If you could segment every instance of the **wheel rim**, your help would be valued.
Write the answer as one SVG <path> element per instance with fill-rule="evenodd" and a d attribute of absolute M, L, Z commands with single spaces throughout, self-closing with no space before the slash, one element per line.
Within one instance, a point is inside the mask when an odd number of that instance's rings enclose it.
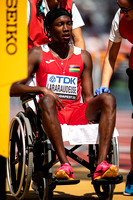
<path fill-rule="evenodd" d="M 10 191 L 13 196 L 18 197 L 18 199 L 23 199 L 26 195 L 29 189 L 30 184 L 32 175 L 33 154 L 32 139 L 32 132 L 30 124 L 28 118 L 21 112 L 19 112 L 15 118 L 13 118 L 10 124 L 10 134 L 12 141 L 10 142 L 9 159 L 7 159 L 7 178 Z M 16 171 L 16 165 L 19 164 L 19 168 Z M 16 148 L 15 143 L 17 146 L 17 156 L 16 153 Z M 17 131 L 14 131 L 15 128 L 17 128 Z M 14 166 L 11 165 L 14 161 Z M 22 144 L 18 141 L 21 140 Z M 16 172 L 17 171 L 17 176 L 16 177 Z M 21 153 L 21 149 L 23 150 Z M 12 139 L 15 138 L 14 140 Z M 18 180 L 18 185 L 17 183 Z"/>
<path fill-rule="evenodd" d="M 8 185 L 12 195 L 15 196 L 17 196 L 20 192 L 23 182 L 24 175 L 25 163 L 25 155 L 26 157 L 25 150 L 25 144 L 24 131 L 20 120 L 16 115 L 16 117 L 12 119 L 10 126 L 10 135 L 12 138 L 13 130 L 14 124 L 15 126 L 17 122 L 20 128 L 20 136 L 22 140 L 22 144 L 23 148 L 22 149 L 22 153 L 20 149 L 19 149 L 20 147 L 18 145 L 18 141 L 13 140 L 13 144 L 10 144 L 10 150 L 12 149 L 13 151 L 13 153 L 11 153 L 11 160 L 7 159 L 7 173 Z M 23 162 L 19 168 L 18 167 L 18 172 L 17 176 L 20 181 L 19 183 L 19 187 L 16 189 L 17 184 L 18 180 L 16 182 L 16 171 L 15 173 L 16 166 L 18 163 L 21 156 L 23 161 Z M 16 157 L 15 153 L 16 155 L 15 149 L 16 151 L 16 144 L 18 148 L 17 157 Z M 15 183 L 11 183 L 10 177 L 12 177 L 12 178 Z M 12 173 L 10 170 L 9 164 L 11 167 Z M 21 178 L 20 175 L 20 169 L 21 171 Z M 19 139 L 17 136 L 17 140 Z M 10 156 L 10 151 L 9 153 Z M 14 176 L 13 174 L 14 172 Z"/>
<path fill-rule="evenodd" d="M 112 200 L 113 196 L 114 188 L 115 188 L 115 184 L 110 184 L 108 185 L 93 185 L 96 192 L 99 197 L 103 197 L 107 200 Z M 112 165 L 113 164 L 115 164 L 119 169 L 119 154 L 118 145 L 118 141 L 117 137 L 113 137 L 115 138 L 112 138 L 112 142 L 113 154 L 111 158 Z"/>

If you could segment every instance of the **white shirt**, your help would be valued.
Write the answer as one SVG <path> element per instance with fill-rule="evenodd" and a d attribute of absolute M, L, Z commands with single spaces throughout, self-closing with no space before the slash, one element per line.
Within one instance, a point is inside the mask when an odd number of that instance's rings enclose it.
<path fill-rule="evenodd" d="M 84 26 L 85 25 L 81 16 L 74 2 L 72 5 L 72 18 L 73 24 L 72 29 L 73 29 Z M 49 6 L 48 8 L 47 1 L 45 0 L 43 0 L 42 5 L 44 9 L 44 11 L 45 17 L 46 15 L 49 11 Z M 29 25 L 30 17 L 30 2 L 27 0 L 27 17 L 28 23 Z"/>
<path fill-rule="evenodd" d="M 119 30 L 120 20 L 121 15 L 120 14 L 120 9 L 118 9 L 118 11 L 116 13 L 114 18 L 112 22 L 112 26 L 110 32 L 109 40 L 111 40 L 111 41 L 116 43 L 121 42 L 122 38 L 122 37 Z"/>

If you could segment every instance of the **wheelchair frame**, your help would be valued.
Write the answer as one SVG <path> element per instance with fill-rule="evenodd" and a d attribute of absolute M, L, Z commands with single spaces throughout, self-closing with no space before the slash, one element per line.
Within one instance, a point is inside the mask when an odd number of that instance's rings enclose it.
<path fill-rule="evenodd" d="M 10 138 L 9 159 L 7 159 L 7 178 L 10 191 L 13 196 L 18 199 L 24 199 L 28 193 L 31 181 L 32 180 L 38 183 L 38 187 L 39 195 L 40 200 L 46 200 L 51 199 L 53 195 L 53 191 L 57 185 L 77 184 L 81 180 L 56 180 L 52 173 L 52 166 L 59 161 L 56 158 L 56 153 L 53 149 L 49 140 L 44 132 L 41 122 L 40 114 L 38 106 L 36 99 L 36 94 L 27 94 L 21 97 L 24 112 L 19 112 L 12 120 L 10 124 Z M 74 160 L 78 163 L 87 168 L 90 172 L 87 176 L 92 178 L 92 183 L 97 195 L 107 200 L 111 200 L 113 197 L 113 192 L 116 184 L 120 183 L 124 180 L 120 174 L 118 177 L 110 179 L 102 179 L 93 181 L 93 175 L 96 167 L 96 163 L 98 158 L 98 151 L 99 145 L 97 144 L 93 145 L 89 144 L 88 152 L 89 162 L 88 162 L 77 155 L 73 152 L 83 145 L 76 145 L 70 149 L 65 148 L 66 154 L 68 156 Z M 119 168 L 119 159 L 118 142 L 117 138 L 112 138 L 112 140 L 108 155 L 107 156 L 107 162 L 115 164 Z M 36 113 L 28 106 L 28 102 L 33 99 L 36 109 Z"/>

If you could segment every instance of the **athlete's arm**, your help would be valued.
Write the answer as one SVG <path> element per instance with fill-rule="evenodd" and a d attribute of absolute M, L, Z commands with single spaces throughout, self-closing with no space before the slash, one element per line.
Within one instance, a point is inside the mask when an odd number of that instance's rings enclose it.
<path fill-rule="evenodd" d="M 11 86 L 10 92 L 10 96 L 21 96 L 25 93 L 28 93 L 33 92 L 40 93 L 40 88 L 36 87 L 32 87 L 27 85 L 25 85 L 27 81 L 28 81 L 32 74 L 32 73 L 36 72 L 37 68 L 39 65 L 41 60 L 42 54 L 42 52 L 41 47 L 35 47 L 31 49 L 28 53 L 28 74 L 26 79 L 19 81 L 15 83 Z"/>
<path fill-rule="evenodd" d="M 82 75 L 82 85 L 83 97 L 84 103 L 88 101 L 92 98 L 93 98 L 93 89 L 92 74 L 92 60 L 91 56 L 88 52 L 84 50 L 83 52 L 82 50 L 81 56 L 82 54 L 82 58 L 84 65 L 84 69 Z"/>
<path fill-rule="evenodd" d="M 109 40 L 108 48 L 107 51 L 104 62 L 102 74 L 102 78 L 101 87 L 107 87 L 108 89 L 110 81 L 110 80 L 114 71 L 114 69 L 118 53 L 120 48 L 121 42 L 116 43 Z"/>

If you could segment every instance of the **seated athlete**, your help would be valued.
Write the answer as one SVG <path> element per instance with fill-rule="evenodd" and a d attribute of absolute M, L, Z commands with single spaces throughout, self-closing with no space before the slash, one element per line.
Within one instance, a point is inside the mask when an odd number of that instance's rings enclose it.
<path fill-rule="evenodd" d="M 52 10 L 47 14 L 46 19 L 47 30 L 52 40 L 50 44 L 46 44 L 39 47 L 34 47 L 29 51 L 28 62 L 28 78 L 13 84 L 10 91 L 11 96 L 21 96 L 25 93 L 36 93 L 40 95 L 40 98 L 38 103 L 41 113 L 43 127 L 57 154 L 61 164 L 55 174 L 56 178 L 69 179 L 74 179 L 73 170 L 67 158 L 65 153 L 60 124 L 77 125 L 84 125 L 89 123 L 89 121 L 99 121 L 99 133 L 100 139 L 98 161 L 96 170 L 94 174 L 94 180 L 97 179 L 107 177 L 116 177 L 118 174 L 118 168 L 114 165 L 106 163 L 106 157 L 110 146 L 111 140 L 115 125 L 116 115 L 116 103 L 115 98 L 112 94 L 104 93 L 95 97 L 93 95 L 92 72 L 92 62 L 91 55 L 86 51 L 74 46 L 74 47 L 69 44 L 72 32 L 72 15 L 62 8 L 58 9 Z M 25 84 L 31 76 L 36 72 L 36 76 L 37 86 L 29 86 Z M 83 96 L 83 103 L 81 103 L 81 93 Z"/>

